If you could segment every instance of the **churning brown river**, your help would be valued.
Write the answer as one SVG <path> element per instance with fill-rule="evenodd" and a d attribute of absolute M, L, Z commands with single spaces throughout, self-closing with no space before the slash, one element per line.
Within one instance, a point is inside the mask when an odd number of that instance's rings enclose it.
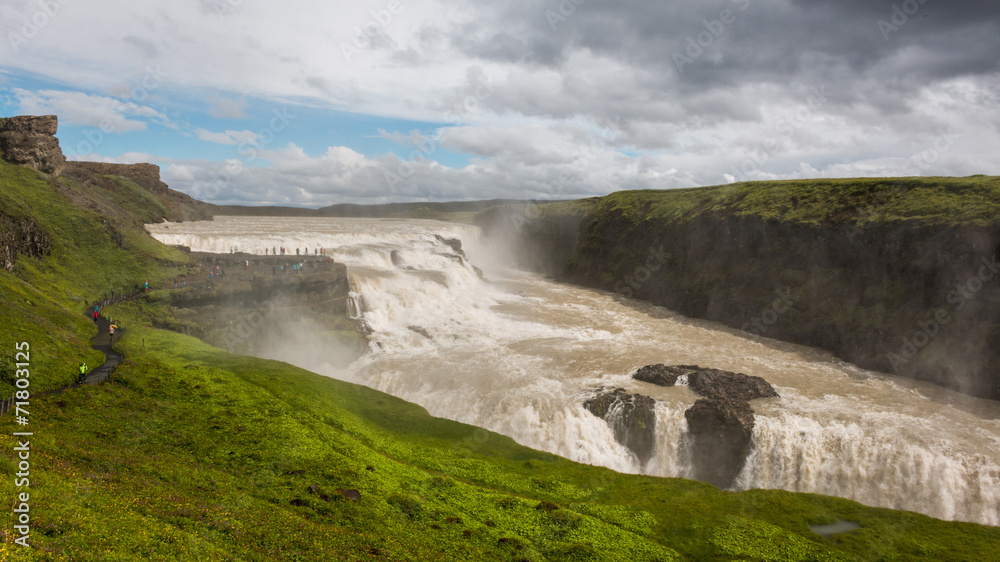
<path fill-rule="evenodd" d="M 869 505 L 916 511 L 939 518 L 1000 525 L 1000 403 L 968 397 L 930 385 L 859 369 L 816 349 L 769 340 L 616 295 L 557 283 L 505 267 L 504 251 L 483 241 L 476 227 L 438 221 L 251 217 L 218 217 L 215 221 L 152 225 L 148 229 L 161 241 L 210 252 L 244 251 L 263 254 L 265 247 L 329 248 L 335 260 L 347 264 L 357 314 L 371 329 L 371 352 L 345 369 L 332 368 L 321 343 L 311 342 L 310 353 L 291 345 L 273 356 L 331 377 L 364 384 L 424 406 L 431 414 L 480 426 L 507 435 L 525 445 L 579 461 L 627 472 L 683 477 L 691 475 L 684 410 L 697 398 L 687 387 L 662 388 L 629 379 L 634 369 L 651 363 L 694 364 L 761 376 L 774 385 L 781 398 L 753 401 L 757 416 L 752 451 L 735 489 L 772 488 L 839 496 Z M 581 404 L 600 387 L 622 387 L 657 399 L 657 451 L 645 466 L 615 439 L 607 423 L 585 411 Z M 435 236 L 461 239 L 469 261 L 447 256 L 454 251 Z M 485 270 L 482 280 L 472 266 Z"/>

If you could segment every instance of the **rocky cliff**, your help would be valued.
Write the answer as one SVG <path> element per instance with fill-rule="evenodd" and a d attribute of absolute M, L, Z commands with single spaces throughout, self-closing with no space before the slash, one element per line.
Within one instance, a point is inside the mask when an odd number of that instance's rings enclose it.
<path fill-rule="evenodd" d="M 934 382 L 975 396 L 1000 397 L 1000 178 L 977 177 L 777 182 L 658 192 L 623 192 L 573 205 L 561 204 L 526 216 L 522 211 L 515 237 L 524 265 L 563 280 L 653 302 L 689 316 L 713 320 L 756 335 L 820 347 L 863 367 Z M 487 215 L 479 222 L 489 231 L 499 232 L 510 220 Z"/>
<path fill-rule="evenodd" d="M 8 271 L 13 271 L 19 255 L 25 255 L 31 257 L 41 257 L 51 254 L 51 237 L 40 228 L 33 219 L 12 217 L 0 212 L 0 265 Z"/>
<path fill-rule="evenodd" d="M 176 316 L 192 324 L 168 327 L 189 332 L 212 344 L 240 353 L 256 354 L 272 346 L 293 346 L 300 343 L 329 348 L 335 345 L 343 348 L 336 358 L 331 353 L 329 363 L 348 362 L 367 350 L 367 342 L 347 315 L 350 286 L 345 265 L 318 256 L 264 256 L 238 253 L 216 254 L 194 252 L 191 257 L 199 266 L 198 272 L 178 280 L 178 289 L 173 291 L 173 281 L 167 286 Z"/>
<path fill-rule="evenodd" d="M 71 162 L 71 166 L 86 170 L 98 175 L 107 175 L 118 176 L 128 179 L 150 191 L 159 195 L 167 194 L 168 186 L 160 180 L 160 170 L 159 166 L 147 163 L 129 164 L 121 164 L 98 162 Z"/>
<path fill-rule="evenodd" d="M 53 115 L 46 116 L 19 116 L 8 118 L 0 118 L 0 151 L 4 160 L 19 165 L 26 166 L 57 178 L 66 167 L 66 160 L 55 137 L 57 129 L 57 117 Z"/>
<path fill-rule="evenodd" d="M 44 116 L 20 116 L 0 119 L 0 149 L 3 159 L 14 164 L 28 167 L 57 178 L 65 173 L 75 183 L 88 189 L 98 188 L 117 192 L 121 188 L 107 178 L 122 178 L 134 183 L 150 193 L 162 204 L 163 208 L 159 215 L 147 217 L 150 222 L 166 219 L 174 221 L 195 220 L 211 220 L 214 206 L 193 199 L 185 194 L 170 189 L 161 181 L 159 167 L 150 163 L 120 164 L 97 162 L 67 162 L 55 136 L 58 126 L 57 116 Z M 92 203 L 95 199 L 84 193 L 66 193 L 79 203 L 88 200 Z"/>

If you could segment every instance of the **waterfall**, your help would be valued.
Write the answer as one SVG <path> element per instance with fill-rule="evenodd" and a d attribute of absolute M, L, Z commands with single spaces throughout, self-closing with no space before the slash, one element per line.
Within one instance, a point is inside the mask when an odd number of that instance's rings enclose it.
<path fill-rule="evenodd" d="M 491 265 L 475 227 L 438 221 L 219 217 L 214 221 L 150 226 L 158 240 L 202 251 L 228 252 L 231 246 L 250 249 L 276 246 L 328 248 L 335 260 L 347 265 L 351 285 L 350 316 L 368 331 L 372 351 L 345 369 L 302 362 L 300 366 L 336 378 L 364 384 L 426 407 L 431 414 L 476 425 L 511 437 L 525 445 L 584 463 L 601 465 L 623 472 L 673 477 L 691 477 L 692 455 L 684 412 L 698 398 L 683 381 L 668 389 L 632 380 L 628 374 L 647 363 L 696 364 L 761 376 L 774 384 L 782 398 L 752 403 L 756 416 L 752 450 L 733 488 L 773 488 L 841 496 L 870 505 L 917 511 L 940 518 L 1000 525 L 1000 410 L 994 402 L 962 397 L 929 385 L 864 371 L 809 348 L 764 342 L 707 322 L 683 318 L 657 307 Z M 655 398 L 655 445 L 646 463 L 616 439 L 612 425 L 584 409 L 584 401 L 616 387 Z M 486 270 L 484 278 L 473 264 Z"/>

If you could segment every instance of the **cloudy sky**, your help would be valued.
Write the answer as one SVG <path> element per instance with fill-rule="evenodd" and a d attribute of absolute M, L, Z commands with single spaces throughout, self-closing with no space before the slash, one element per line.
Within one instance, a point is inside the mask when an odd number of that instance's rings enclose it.
<path fill-rule="evenodd" d="M 565 199 L 634 188 L 675 188 L 774 178 L 1000 174 L 1000 9 L 995 0 L 703 0 L 682 3 L 662 0 L 516 0 L 492 3 L 445 0 L 338 1 L 188 0 L 160 3 L 113 0 L 0 0 L 0 114 L 58 114 L 60 143 L 70 159 L 158 163 L 169 186 L 214 203 L 320 206 L 336 203 L 509 198 Z"/>

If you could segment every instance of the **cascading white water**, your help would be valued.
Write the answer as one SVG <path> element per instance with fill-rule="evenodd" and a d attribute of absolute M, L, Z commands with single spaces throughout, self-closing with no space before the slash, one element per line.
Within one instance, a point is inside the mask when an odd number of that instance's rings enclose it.
<path fill-rule="evenodd" d="M 549 282 L 536 276 L 493 266 L 475 228 L 438 221 L 221 217 L 212 222 L 155 225 L 149 228 L 159 240 L 203 251 L 228 252 L 232 248 L 258 253 L 275 246 L 331 249 L 335 259 L 347 265 L 354 295 L 351 314 L 371 329 L 372 352 L 343 371 L 324 364 L 301 364 L 322 374 L 365 384 L 424 406 L 433 414 L 473 424 L 510 436 L 524 444 L 582 462 L 604 465 L 619 471 L 686 477 L 692 475 L 684 410 L 698 398 L 686 387 L 661 388 L 629 379 L 631 370 L 650 363 L 697 364 L 761 376 L 775 385 L 782 398 L 755 401 L 754 450 L 737 481 L 736 489 L 762 487 L 836 495 L 872 505 L 919 511 L 936 517 L 1000 525 L 1000 406 L 927 385 L 860 370 L 816 350 L 756 338 L 710 323 L 684 318 L 654 306 L 595 291 Z M 657 448 L 644 466 L 615 438 L 607 423 L 584 410 L 581 404 L 600 388 L 620 387 L 657 398 Z M 486 270 L 488 281 L 481 279 L 471 264 L 435 235 L 462 240 L 471 260 Z"/>

